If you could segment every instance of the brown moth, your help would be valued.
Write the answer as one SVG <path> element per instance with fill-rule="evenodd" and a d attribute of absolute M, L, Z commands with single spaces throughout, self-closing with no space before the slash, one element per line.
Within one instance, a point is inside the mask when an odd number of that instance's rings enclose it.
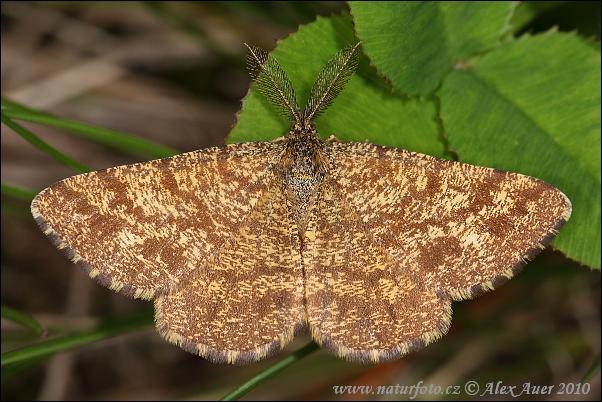
<path fill-rule="evenodd" d="M 275 59 L 261 49 L 249 46 L 248 64 L 257 87 L 293 125 L 285 139 L 269 142 L 243 143 L 200 150 L 168 158 L 102 170 L 65 179 L 42 191 L 32 202 L 32 215 L 52 241 L 101 284 L 131 297 L 155 300 L 157 330 L 165 339 L 192 353 L 201 355 L 214 362 L 250 363 L 274 354 L 290 342 L 297 333 L 307 330 L 318 344 L 335 355 L 351 361 L 369 363 L 391 361 L 439 339 L 451 325 L 451 301 L 473 298 L 506 282 L 549 243 L 571 215 L 571 204 L 565 195 L 547 183 L 528 176 L 454 162 L 404 150 L 365 143 L 323 141 L 312 122 L 343 89 L 356 69 L 360 43 L 339 51 L 319 73 L 304 111 L 299 108 L 291 82 Z"/>

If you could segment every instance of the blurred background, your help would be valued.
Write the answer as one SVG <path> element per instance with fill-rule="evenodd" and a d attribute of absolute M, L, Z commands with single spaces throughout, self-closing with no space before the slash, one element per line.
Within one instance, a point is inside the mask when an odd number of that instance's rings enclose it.
<path fill-rule="evenodd" d="M 1 49 L 2 97 L 42 111 L 150 139 L 183 152 L 221 144 L 233 125 L 250 80 L 245 68 L 245 42 L 271 51 L 279 41 L 319 16 L 349 12 L 344 2 L 1 2 Z M 414 385 L 420 381 L 445 387 L 473 380 L 481 384 L 501 380 L 508 385 L 555 385 L 556 391 L 561 383 L 578 383 L 590 368 L 598 366 L 588 394 L 566 395 L 522 395 L 519 399 L 549 400 L 554 399 L 592 400 L 600 398 L 600 273 L 571 262 L 560 253 L 547 249 L 518 276 L 498 290 L 471 301 L 455 303 L 451 332 L 435 344 L 395 362 L 378 365 L 358 365 L 344 362 L 320 350 L 253 390 L 245 399 L 410 399 L 402 395 L 335 395 L 334 385 Z M 155 331 L 150 317 L 143 329 L 71 350 L 17 369 L 3 366 L 1 399 L 218 399 L 310 340 L 303 335 L 274 358 L 246 366 L 216 365 L 165 342 Z M 89 330 L 106 317 L 152 316 L 152 303 L 129 299 L 97 285 L 54 248 L 32 220 L 27 202 L 2 195 L 2 305 L 31 314 L 47 328 L 50 337 Z M 2 125 L 1 140 L 1 180 L 36 192 L 73 173 Z M 600 2 L 525 2 L 517 10 L 518 35 L 545 31 L 556 25 L 563 31 L 575 31 L 600 43 Z M 22 124 L 58 149 L 96 169 L 144 161 L 43 125 Z M 45 340 L 25 328 L 2 319 L 2 352 Z M 444 399 L 464 399 L 466 394 L 439 396 Z M 479 399 L 502 399 L 493 394 Z M 424 395 L 415 399 L 433 399 L 434 395 Z"/>

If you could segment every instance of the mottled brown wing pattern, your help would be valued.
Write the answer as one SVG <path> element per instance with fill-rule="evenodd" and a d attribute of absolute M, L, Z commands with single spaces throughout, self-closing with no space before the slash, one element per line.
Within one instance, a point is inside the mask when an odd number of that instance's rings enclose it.
<path fill-rule="evenodd" d="M 157 329 L 166 339 L 192 353 L 199 354 L 214 362 L 242 364 L 252 362 L 273 354 L 283 348 L 305 324 L 303 305 L 303 276 L 299 240 L 296 226 L 292 221 L 286 199 L 278 185 L 274 185 L 265 192 L 254 207 L 246 223 L 232 233 L 233 237 L 231 246 L 220 254 L 209 268 L 181 286 L 178 291 L 159 296 L 155 301 Z M 277 179 L 269 182 L 279 183 Z"/>
<path fill-rule="evenodd" d="M 160 160 L 109 169 L 68 178 L 42 191 L 32 202 L 32 213 L 42 229 L 72 260 L 83 265 L 91 277 L 107 287 L 133 297 L 155 300 L 157 331 L 170 342 L 215 362 L 248 363 L 270 356 L 291 341 L 297 331 L 308 328 L 316 342 L 339 357 L 362 363 L 391 361 L 438 339 L 448 330 L 451 319 L 451 301 L 472 298 L 505 282 L 548 244 L 571 215 L 571 204 L 564 194 L 546 183 L 523 175 L 447 161 L 412 152 L 364 143 L 321 142 L 312 121 L 342 90 L 356 68 L 360 43 L 337 52 L 318 75 L 307 109 L 301 114 L 290 81 L 280 66 L 268 53 L 250 46 L 250 68 L 260 90 L 294 123 L 287 137 L 280 142 L 244 143 L 197 151 Z"/>
<path fill-rule="evenodd" d="M 81 264 L 93 278 L 105 286 L 131 296 L 149 299 L 158 294 L 175 289 L 188 277 L 213 264 L 222 249 L 227 248 L 231 237 L 248 218 L 253 208 L 268 189 L 272 166 L 279 156 L 280 145 L 273 143 L 246 143 L 197 151 L 150 162 L 117 167 L 68 178 L 42 191 L 32 202 L 32 213 L 43 230 L 73 261 Z"/>
<path fill-rule="evenodd" d="M 394 262 L 400 273 L 409 274 L 414 281 L 443 296 L 449 296 L 457 300 L 472 298 L 505 282 L 546 246 L 570 217 L 571 204 L 565 195 L 545 182 L 528 176 L 444 160 L 404 150 L 363 143 L 333 143 L 329 145 L 330 172 L 333 188 L 344 197 L 343 201 L 360 216 L 366 232 L 373 236 L 373 244 L 379 245 Z"/>
<path fill-rule="evenodd" d="M 327 180 L 308 225 L 303 256 L 305 274 L 307 319 L 313 339 L 323 347 L 338 356 L 351 361 L 376 363 L 393 360 L 436 340 L 447 332 L 451 319 L 451 301 L 447 298 L 441 298 L 415 281 L 399 267 L 384 248 L 373 241 L 370 231 L 365 227 L 355 205 L 349 203 L 344 194 L 337 191 L 335 186 Z M 369 183 L 357 183 L 364 186 Z"/>

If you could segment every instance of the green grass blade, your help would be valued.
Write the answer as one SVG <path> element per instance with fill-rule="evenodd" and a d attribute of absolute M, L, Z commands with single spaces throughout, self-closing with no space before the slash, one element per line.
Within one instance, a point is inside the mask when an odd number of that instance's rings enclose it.
<path fill-rule="evenodd" d="M 90 331 L 68 335 L 59 338 L 53 339 L 37 344 L 21 348 L 3 353 L 1 357 L 1 366 L 27 361 L 31 359 L 37 359 L 44 356 L 48 357 L 53 354 L 58 352 L 67 350 L 109 338 L 127 333 L 153 324 L 152 311 L 149 310 L 138 314 L 107 321 Z"/>
<path fill-rule="evenodd" d="M 32 330 L 38 334 L 41 335 L 47 332 L 45 328 L 41 323 L 31 316 L 19 311 L 3 305 L 0 308 L 0 316 L 4 319 L 9 320 L 24 326 Z"/>
<path fill-rule="evenodd" d="M 10 197 L 24 201 L 31 202 L 37 194 L 35 191 L 11 184 L 2 180 L 1 185 L 1 191 L 2 195 L 10 196 Z"/>
<path fill-rule="evenodd" d="M 80 173 L 90 172 L 92 169 L 62 153 L 42 140 L 30 131 L 13 121 L 6 115 L 11 113 L 7 110 L 2 110 L 1 116 L 1 120 L 6 126 L 10 128 L 35 147 L 46 153 L 62 164 Z M 18 113 L 24 113 L 30 116 L 30 112 L 15 112 Z"/>
<path fill-rule="evenodd" d="M 48 114 L 29 111 L 13 110 L 2 109 L 2 113 L 6 118 L 27 121 L 64 129 L 79 136 L 93 141 L 100 144 L 128 153 L 132 153 L 146 158 L 155 159 L 167 157 L 178 154 L 179 152 L 169 147 L 122 133 L 117 131 L 99 127 L 92 125 L 56 117 Z"/>
<path fill-rule="evenodd" d="M 264 382 L 286 368 L 310 354 L 320 349 L 319 346 L 314 342 L 310 342 L 309 344 L 288 356 L 257 375 L 228 394 L 224 396 L 221 400 L 226 401 L 238 400 L 239 399 L 260 384 Z"/>

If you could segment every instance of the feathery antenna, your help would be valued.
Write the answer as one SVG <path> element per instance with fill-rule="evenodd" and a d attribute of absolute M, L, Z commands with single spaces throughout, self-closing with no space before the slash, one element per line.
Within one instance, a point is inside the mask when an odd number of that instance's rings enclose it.
<path fill-rule="evenodd" d="M 345 47 L 332 57 L 321 71 L 313 85 L 307 105 L 303 114 L 298 105 L 295 93 L 289 78 L 276 60 L 263 49 L 245 44 L 249 51 L 247 58 L 248 66 L 252 79 L 256 82 L 258 90 L 273 104 L 278 112 L 286 117 L 298 127 L 306 128 L 310 126 L 311 122 L 325 110 L 345 87 L 357 68 L 361 41 L 354 45 Z"/>
<path fill-rule="evenodd" d="M 336 55 L 331 58 L 319 74 L 312 88 L 310 96 L 302 118 L 305 127 L 326 109 L 344 88 L 357 68 L 360 42 L 355 45 L 346 47 L 339 51 Z"/>
<path fill-rule="evenodd" d="M 272 103 L 278 112 L 296 124 L 301 125 L 301 112 L 296 99 L 296 95 L 290 80 L 278 62 L 268 53 L 264 50 L 254 46 L 250 46 L 245 44 L 249 51 L 247 58 L 248 68 L 252 78 L 255 82 L 259 91 Z"/>

